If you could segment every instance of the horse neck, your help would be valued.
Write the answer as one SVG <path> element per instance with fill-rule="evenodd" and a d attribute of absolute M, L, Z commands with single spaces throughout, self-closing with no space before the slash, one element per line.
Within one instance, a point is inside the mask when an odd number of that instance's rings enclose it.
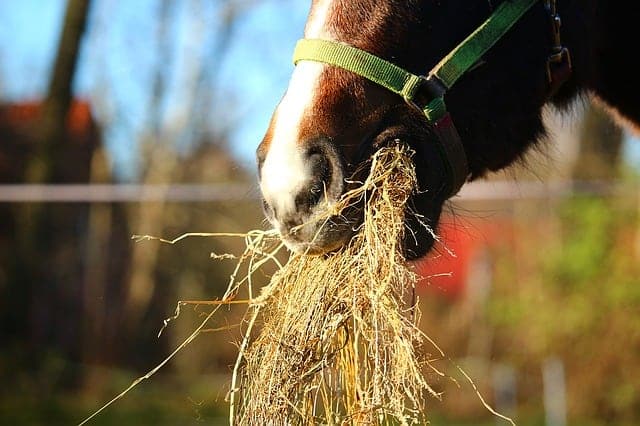
<path fill-rule="evenodd" d="M 636 85 L 637 75 L 636 69 L 632 64 L 635 50 L 636 28 L 640 18 L 640 12 L 635 2 L 596 0 L 559 0 L 560 13 L 563 19 L 562 36 L 565 43 L 571 49 L 574 73 L 574 79 L 555 101 L 561 105 L 566 104 L 576 92 L 587 91 L 595 95 L 611 107 L 627 121 L 635 122 L 637 128 L 640 121 L 640 106 L 637 101 L 640 97 L 640 85 Z"/>

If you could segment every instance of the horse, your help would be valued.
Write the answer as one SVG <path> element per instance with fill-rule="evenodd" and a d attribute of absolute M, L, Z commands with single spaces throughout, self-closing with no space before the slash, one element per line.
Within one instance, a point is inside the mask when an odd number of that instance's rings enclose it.
<path fill-rule="evenodd" d="M 452 87 L 446 87 L 446 117 L 456 124 L 447 126 L 453 137 L 442 137 L 442 130 L 423 114 L 424 102 L 416 109 L 416 103 L 346 66 L 315 58 L 297 62 L 285 94 L 276 108 L 265 135 L 257 150 L 258 175 L 266 216 L 292 251 L 325 255 L 347 243 L 362 219 L 357 209 L 327 221 L 319 219 L 349 187 L 375 150 L 400 140 L 415 150 L 414 159 L 420 189 L 407 202 L 406 224 L 409 230 L 402 244 L 407 259 L 419 258 L 431 250 L 443 205 L 465 181 L 475 180 L 523 159 L 528 150 L 546 136 L 541 110 L 547 103 L 566 110 L 574 99 L 588 96 L 597 99 L 620 122 L 635 131 L 640 131 L 640 84 L 635 83 L 637 72 L 630 58 L 636 23 L 640 21 L 640 11 L 632 2 L 593 0 L 534 1 L 459 77 Z M 502 10 L 523 2 L 519 0 L 312 0 L 303 38 L 353 49 L 356 55 L 369 55 L 420 77 L 438 65 L 453 49 Z M 442 94 L 444 88 L 428 83 L 426 93 Z M 458 155 L 442 155 L 456 150 Z"/>

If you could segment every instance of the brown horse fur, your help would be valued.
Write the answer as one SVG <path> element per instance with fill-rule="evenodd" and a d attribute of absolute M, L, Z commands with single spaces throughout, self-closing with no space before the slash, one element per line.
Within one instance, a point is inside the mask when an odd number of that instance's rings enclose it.
<path fill-rule="evenodd" d="M 546 75 L 546 63 L 552 44 L 550 20 L 542 2 L 538 2 L 486 55 L 481 65 L 464 75 L 446 95 L 446 103 L 462 139 L 468 159 L 472 180 L 504 168 L 521 159 L 528 149 L 544 137 L 545 130 L 541 116 L 543 105 L 550 103 L 565 109 L 575 97 L 593 95 L 622 121 L 640 129 L 640 85 L 636 81 L 637 71 L 633 63 L 635 28 L 640 19 L 640 9 L 632 2 L 588 0 L 557 0 L 562 21 L 562 42 L 570 49 L 573 61 L 573 75 L 554 96 L 550 97 Z M 435 229 L 446 196 L 438 189 L 445 186 L 443 168 L 435 144 L 435 138 L 421 115 L 410 107 L 399 97 L 358 76 L 334 67 L 328 67 L 322 72 L 318 101 L 306 113 L 300 136 L 300 144 L 320 138 L 329 140 L 341 157 L 347 177 L 376 149 L 398 138 L 409 143 L 417 153 L 417 174 L 422 191 L 408 202 Z M 376 54 L 414 73 L 424 74 L 489 16 L 500 1 L 449 0 L 445 1 L 351 0 L 333 0 L 327 22 L 335 39 Z M 432 247 L 433 239 L 430 230 L 420 226 L 416 218 L 408 217 L 407 222 L 412 231 L 404 242 L 407 257 L 420 257 Z M 258 151 L 258 159 L 263 159 L 269 148 L 272 135 L 268 133 Z M 312 17 L 319 2 L 314 0 L 311 11 Z"/>

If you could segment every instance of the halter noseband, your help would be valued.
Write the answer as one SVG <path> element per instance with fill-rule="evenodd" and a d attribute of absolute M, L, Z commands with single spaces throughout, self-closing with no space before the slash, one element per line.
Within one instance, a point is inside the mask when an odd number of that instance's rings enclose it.
<path fill-rule="evenodd" d="M 438 147 L 450 178 L 449 183 L 448 197 L 455 195 L 466 181 L 469 175 L 468 163 L 462 142 L 444 102 L 444 95 L 464 73 L 474 66 L 495 43 L 506 34 L 513 25 L 535 4 L 538 0 L 506 0 L 493 12 L 489 18 L 439 62 L 426 76 L 412 74 L 394 64 L 365 51 L 343 43 L 318 39 L 302 39 L 298 41 L 294 53 L 294 65 L 301 61 L 312 61 L 325 63 L 345 69 L 369 80 L 403 97 L 407 103 L 421 111 L 439 140 Z M 558 73 L 548 71 L 558 69 L 569 70 L 562 77 L 563 82 L 569 76 L 571 68 L 568 50 L 560 45 L 559 36 L 559 20 L 554 1 L 546 0 L 545 5 L 552 18 L 555 45 L 547 65 L 549 82 L 553 85 L 557 85 L 558 81 L 553 81 Z M 568 67 L 560 67 L 563 57 L 568 59 Z M 557 48 L 563 49 L 559 55 Z"/>

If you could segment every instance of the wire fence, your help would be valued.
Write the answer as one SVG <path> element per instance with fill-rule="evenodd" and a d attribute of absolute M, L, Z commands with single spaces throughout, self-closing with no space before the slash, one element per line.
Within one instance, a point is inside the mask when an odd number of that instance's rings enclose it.
<path fill-rule="evenodd" d="M 22 184 L 0 185 L 0 202 L 11 203 L 51 203 L 62 202 L 67 203 L 132 202 L 209 202 L 255 200 L 259 199 L 259 190 L 256 185 L 250 185 L 242 183 L 227 183 L 223 184 Z"/>
<path fill-rule="evenodd" d="M 249 201 L 260 200 L 260 192 L 257 184 L 252 185 L 244 183 L 222 183 L 220 184 L 4 184 L 0 185 L 0 203 L 88 203 L 131 202 L 199 202 Z M 476 201 L 565 198 L 575 195 L 610 196 L 630 196 L 635 197 L 640 194 L 640 186 L 628 183 L 612 181 L 584 181 L 558 180 L 549 182 L 535 181 L 487 181 L 473 182 L 465 185 L 453 201 Z"/>

